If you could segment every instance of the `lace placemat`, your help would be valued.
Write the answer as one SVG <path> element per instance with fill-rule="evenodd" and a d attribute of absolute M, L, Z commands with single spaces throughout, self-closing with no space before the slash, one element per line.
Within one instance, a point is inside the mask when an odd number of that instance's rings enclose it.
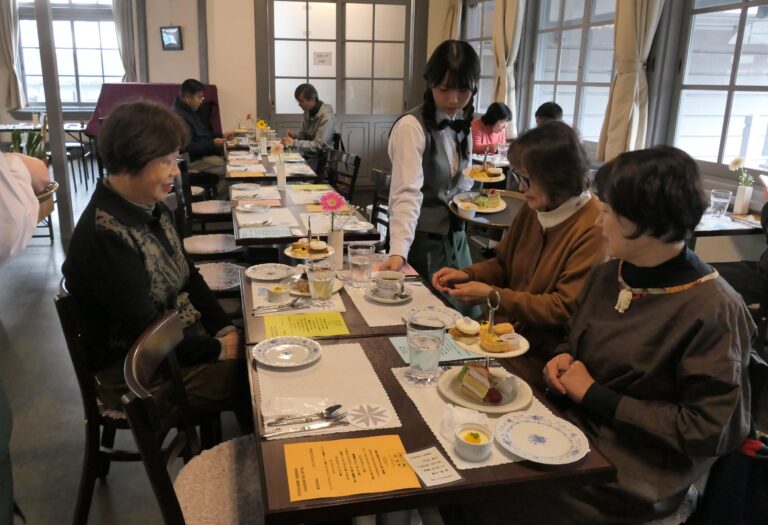
<path fill-rule="evenodd" d="M 469 462 L 462 459 L 455 454 L 453 440 L 446 439 L 440 432 L 441 422 L 447 403 L 441 396 L 436 387 L 426 388 L 409 384 L 403 376 L 408 367 L 392 368 L 393 374 L 415 406 L 430 429 L 458 469 L 467 469 L 498 465 L 521 461 L 521 459 L 505 451 L 497 445 L 493 447 L 490 457 L 481 462 Z M 551 416 L 551 412 L 534 396 L 531 403 L 526 412 Z M 491 424 L 491 429 L 493 432 L 496 421 L 504 414 L 486 414 Z"/>
<path fill-rule="evenodd" d="M 189 253 L 196 254 L 226 253 L 237 250 L 238 247 L 232 234 L 208 234 L 206 235 L 196 235 L 188 237 L 183 240 L 185 250 Z"/>
<path fill-rule="evenodd" d="M 357 288 L 346 286 L 347 292 L 355 305 L 368 325 L 372 327 L 402 325 L 404 316 L 415 306 L 445 306 L 426 286 L 405 284 L 405 288 L 412 294 L 411 300 L 398 304 L 388 304 L 373 301 L 365 297 L 365 288 Z"/>
<path fill-rule="evenodd" d="M 288 196 L 292 204 L 304 204 L 319 203 L 321 197 L 329 190 L 296 190 L 288 189 Z"/>
<path fill-rule="evenodd" d="M 346 309 L 339 293 L 334 293 L 331 298 L 330 303 L 324 307 L 315 306 L 311 304 L 311 298 L 308 296 L 304 298 L 307 306 L 303 308 L 292 309 L 287 311 L 271 312 L 264 315 L 299 314 L 321 312 L 345 312 Z M 280 283 L 274 282 L 252 281 L 251 289 L 252 293 L 253 308 L 270 304 L 267 297 L 267 289 Z M 291 300 L 298 296 L 291 295 Z"/>
<path fill-rule="evenodd" d="M 215 262 L 213 263 L 204 263 L 196 265 L 206 283 L 211 290 L 226 290 L 240 288 L 240 274 L 241 266 L 227 262 Z"/>
<path fill-rule="evenodd" d="M 290 227 L 285 226 L 263 226 L 259 227 L 241 227 L 239 230 L 239 234 L 240 238 L 276 238 L 287 237 L 291 235 Z"/>
<path fill-rule="evenodd" d="M 246 199 L 255 198 L 253 199 L 269 200 L 280 199 L 280 192 L 273 186 L 263 186 L 259 188 L 251 190 L 239 189 L 232 188 L 231 193 L 231 198 L 234 200 Z"/>
<path fill-rule="evenodd" d="M 268 369 L 259 365 L 258 371 L 260 396 L 263 410 L 270 399 L 277 397 L 295 397 L 299 398 L 314 397 L 329 399 L 329 404 L 341 404 L 345 410 L 356 409 L 349 418 L 351 425 L 311 431 L 310 435 L 368 430 L 371 426 L 367 424 L 365 411 L 369 421 L 377 419 L 377 415 L 387 413 L 390 419 L 385 423 L 378 421 L 375 428 L 397 428 L 403 426 L 382 384 L 359 343 L 322 346 L 322 357 L 315 363 L 308 367 L 278 370 Z M 291 434 L 285 437 L 296 437 L 303 434 Z"/>
<path fill-rule="evenodd" d="M 293 227 L 300 226 L 293 213 L 288 208 L 271 208 L 263 212 L 257 213 L 235 211 L 238 223 L 242 227 L 251 225 L 255 225 L 266 219 L 271 219 L 271 226 L 282 226 Z"/>

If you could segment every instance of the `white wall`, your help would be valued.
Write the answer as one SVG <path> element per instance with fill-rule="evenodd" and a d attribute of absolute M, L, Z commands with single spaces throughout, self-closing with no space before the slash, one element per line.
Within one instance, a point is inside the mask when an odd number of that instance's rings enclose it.
<path fill-rule="evenodd" d="M 200 75 L 199 62 L 199 46 L 197 16 L 197 0 L 176 0 L 172 2 L 151 0 L 146 2 L 148 65 L 149 82 L 160 82 L 179 83 L 188 78 L 198 79 Z M 183 50 L 179 51 L 163 51 L 161 43 L 159 27 L 174 25 L 181 26 Z"/>

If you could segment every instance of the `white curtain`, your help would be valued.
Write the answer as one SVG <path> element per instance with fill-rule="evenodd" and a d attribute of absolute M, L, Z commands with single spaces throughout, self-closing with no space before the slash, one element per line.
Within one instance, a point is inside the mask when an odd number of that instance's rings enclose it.
<path fill-rule="evenodd" d="M 495 0 L 495 16 L 493 32 L 493 46 L 497 75 L 494 90 L 494 100 L 505 103 L 512 110 L 512 116 L 507 129 L 507 137 L 512 138 L 517 136 L 516 89 L 514 75 L 514 65 L 520 45 L 525 7 L 525 0 Z"/>
<path fill-rule="evenodd" d="M 665 0 L 616 0 L 616 18 L 614 40 L 614 54 L 617 72 L 612 84 L 598 146 L 598 159 L 607 161 L 626 151 L 642 149 L 645 145 L 648 109 L 648 94 L 647 77 L 644 68 L 658 24 Z"/>
<path fill-rule="evenodd" d="M 441 41 L 452 39 L 459 39 L 461 30 L 462 0 L 449 0 L 449 4 L 443 29 L 443 37 Z"/>
<path fill-rule="evenodd" d="M 0 95 L 3 95 L 5 105 L 9 108 L 14 108 L 24 106 L 23 91 L 19 89 L 19 78 L 16 71 L 16 67 L 18 55 L 18 13 L 16 0 L 5 0 L 0 2 L 0 65 L 10 73 L 5 81 L 0 83 Z"/>
<path fill-rule="evenodd" d="M 136 81 L 136 68 L 133 21 L 132 0 L 113 0 L 113 17 L 115 24 L 119 51 L 125 72 L 123 81 Z"/>

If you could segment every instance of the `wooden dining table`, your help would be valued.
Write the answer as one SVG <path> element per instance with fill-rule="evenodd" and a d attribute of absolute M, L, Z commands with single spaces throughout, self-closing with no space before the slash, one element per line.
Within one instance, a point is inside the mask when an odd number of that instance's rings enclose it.
<path fill-rule="evenodd" d="M 262 173 L 256 172 L 246 172 L 228 169 L 224 180 L 231 184 L 242 182 L 259 183 L 263 183 L 268 182 L 272 184 L 276 183 L 277 179 L 276 171 L 277 169 L 276 164 L 270 161 L 268 155 L 262 155 L 258 157 L 260 162 L 265 168 L 266 172 Z M 297 172 L 298 166 L 307 166 L 306 162 L 285 162 L 288 183 L 303 181 L 313 182 L 319 180 L 319 175 L 313 171 L 303 172 Z"/>

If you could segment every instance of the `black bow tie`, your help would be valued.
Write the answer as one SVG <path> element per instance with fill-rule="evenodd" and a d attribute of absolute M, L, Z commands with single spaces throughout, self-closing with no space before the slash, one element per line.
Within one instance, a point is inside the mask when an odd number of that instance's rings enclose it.
<path fill-rule="evenodd" d="M 442 130 L 447 127 L 451 127 L 454 131 L 458 133 L 467 130 L 467 121 L 459 119 L 454 120 L 444 119 L 438 124 L 437 129 Z"/>

